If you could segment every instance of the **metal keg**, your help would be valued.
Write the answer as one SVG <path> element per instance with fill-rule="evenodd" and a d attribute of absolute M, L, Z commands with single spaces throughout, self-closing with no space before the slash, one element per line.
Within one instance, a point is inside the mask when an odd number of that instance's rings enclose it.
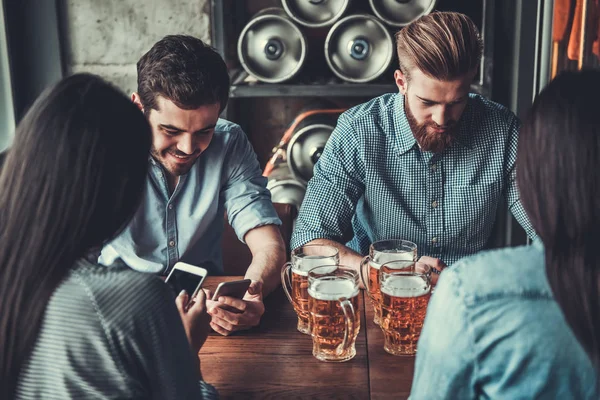
<path fill-rule="evenodd" d="M 407 25 L 422 16 L 430 13 L 434 8 L 438 0 L 369 0 L 370 5 L 374 14 L 386 23 L 395 27 L 401 27 Z"/>
<path fill-rule="evenodd" d="M 268 8 L 255 15 L 242 30 L 238 42 L 238 57 L 244 69 L 258 80 L 270 83 L 277 83 L 289 80 L 296 76 L 305 62 L 307 54 L 307 41 L 305 36 L 281 8 Z"/>
<path fill-rule="evenodd" d="M 324 112 L 318 114 L 318 110 L 313 110 L 317 113 L 309 116 L 302 120 L 295 130 L 287 146 L 287 162 L 292 175 L 299 181 L 306 183 L 312 178 L 314 166 L 320 157 L 329 138 L 336 125 L 339 112 L 331 113 L 327 113 L 328 110 L 321 110 Z"/>
<path fill-rule="evenodd" d="M 302 25 L 313 28 L 330 26 L 344 14 L 350 5 L 350 0 L 282 0 L 283 7 L 286 12 L 293 20 Z"/>
<path fill-rule="evenodd" d="M 339 78 L 351 82 L 360 83 L 372 81 L 385 72 L 389 67 L 392 61 L 394 53 L 393 39 L 385 26 L 373 16 L 364 14 L 347 16 L 338 22 L 330 29 L 325 42 L 325 58 L 330 68 Z"/>
<path fill-rule="evenodd" d="M 303 200 L 306 190 L 306 186 L 304 183 L 297 180 L 292 176 L 286 163 L 282 163 L 275 168 L 268 177 L 267 189 L 271 192 L 271 196 L 272 202 L 277 203 L 290 204 L 294 206 L 299 210 Z"/>

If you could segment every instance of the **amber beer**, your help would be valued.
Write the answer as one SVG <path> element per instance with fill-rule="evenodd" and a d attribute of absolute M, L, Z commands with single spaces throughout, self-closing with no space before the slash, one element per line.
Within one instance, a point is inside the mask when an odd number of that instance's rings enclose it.
<path fill-rule="evenodd" d="M 382 313 L 380 326 L 384 335 L 384 350 L 395 355 L 414 355 L 417 350 L 416 346 L 422 329 L 427 307 L 431 294 L 431 286 L 428 273 L 423 271 L 392 271 L 386 268 L 381 274 L 381 307 Z"/>
<path fill-rule="evenodd" d="M 363 283 L 371 300 L 374 310 L 374 323 L 380 325 L 381 311 L 380 302 L 381 300 L 379 278 L 379 274 L 380 266 L 385 263 L 396 260 L 417 261 L 417 245 L 407 240 L 392 239 L 375 242 L 370 246 L 369 255 L 363 259 L 360 270 Z M 365 280 L 364 271 L 364 266 L 368 267 L 367 277 Z"/>
<path fill-rule="evenodd" d="M 309 305 L 311 325 L 311 334 L 313 342 L 313 356 L 322 361 L 335 361 L 340 362 L 352 359 L 356 354 L 355 342 L 360 329 L 360 319 L 358 303 L 359 288 L 358 281 L 358 275 L 352 269 L 345 267 L 339 267 L 333 272 L 325 267 L 319 267 L 311 271 L 309 275 Z"/>
<path fill-rule="evenodd" d="M 282 284 L 287 296 L 298 316 L 297 328 L 301 333 L 310 334 L 310 327 L 308 303 L 308 271 L 316 267 L 324 265 L 335 265 L 339 264 L 339 256 L 338 251 L 334 246 L 320 245 L 304 245 L 292 251 L 291 262 L 286 264 L 281 272 Z"/>

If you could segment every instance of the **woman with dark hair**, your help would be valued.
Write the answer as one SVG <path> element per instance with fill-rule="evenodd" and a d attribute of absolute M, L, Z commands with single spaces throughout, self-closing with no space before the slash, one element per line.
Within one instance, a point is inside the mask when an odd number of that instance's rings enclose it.
<path fill-rule="evenodd" d="M 176 306 L 169 288 L 156 277 L 135 272 L 125 267 L 105 267 L 86 261 L 86 255 L 112 238 L 129 222 L 143 195 L 151 138 L 150 129 L 143 115 L 125 96 L 95 75 L 79 74 L 65 79 L 41 95 L 18 126 L 13 145 L 0 172 L 0 344 L 0 398 L 142 398 L 183 399 L 216 396 L 213 388 L 201 381 L 199 386 L 199 362 L 196 354 L 206 337 L 209 319 L 206 314 L 203 293 L 189 310 L 184 310 L 185 294 L 178 296 Z"/>
<path fill-rule="evenodd" d="M 566 72 L 556 78 L 539 94 L 520 132 L 517 165 L 517 180 L 523 205 L 540 239 L 531 246 L 486 252 L 461 260 L 442 274 L 428 308 L 424 327 L 419 342 L 411 398 L 444 399 L 493 398 L 522 399 L 600 399 L 599 380 L 600 352 L 600 259 L 597 253 L 600 234 L 600 89 L 600 69 L 579 72 Z"/>

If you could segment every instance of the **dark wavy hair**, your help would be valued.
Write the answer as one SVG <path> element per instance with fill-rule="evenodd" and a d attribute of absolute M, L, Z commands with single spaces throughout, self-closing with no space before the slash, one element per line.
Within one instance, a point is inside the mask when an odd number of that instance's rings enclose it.
<path fill-rule="evenodd" d="M 524 122 L 519 139 L 517 180 L 523 205 L 535 229 L 545 246 L 546 273 L 555 297 L 570 327 L 598 369 L 600 362 L 600 261 L 598 254 L 600 231 L 600 120 L 600 70 L 588 70 L 579 72 L 565 72 L 554 79 L 537 97 L 529 114 Z"/>
<path fill-rule="evenodd" d="M 46 91 L 38 98 L 17 128 L 14 141 L 0 173 L 0 299 L 0 399 L 12 398 L 21 369 L 28 358 L 36 341 L 48 301 L 54 291 L 78 259 L 116 235 L 128 222 L 139 205 L 144 191 L 147 162 L 151 141 L 151 132 L 144 116 L 128 98 L 96 75 L 78 74 L 65 79 Z"/>
<path fill-rule="evenodd" d="M 162 96 L 170 100 L 181 109 L 194 109 L 204 105 L 219 104 L 222 112 L 228 102 L 230 82 L 226 64 L 220 55 L 211 47 L 195 37 L 184 35 L 169 35 L 157 42 L 137 63 L 137 71 L 138 93 L 146 114 L 152 109 L 157 109 L 157 96 Z"/>

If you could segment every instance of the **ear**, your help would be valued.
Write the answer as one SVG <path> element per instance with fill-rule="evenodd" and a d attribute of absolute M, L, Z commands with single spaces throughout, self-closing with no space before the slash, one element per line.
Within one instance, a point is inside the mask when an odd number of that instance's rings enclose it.
<path fill-rule="evenodd" d="M 140 111 L 144 112 L 144 108 L 141 102 L 141 100 L 139 95 L 137 92 L 133 92 L 131 96 L 131 100 L 140 110 Z"/>
<path fill-rule="evenodd" d="M 399 70 L 395 70 L 394 75 L 395 82 L 398 88 L 399 92 L 403 95 L 405 95 L 407 90 L 407 77 L 398 69 Z"/>

